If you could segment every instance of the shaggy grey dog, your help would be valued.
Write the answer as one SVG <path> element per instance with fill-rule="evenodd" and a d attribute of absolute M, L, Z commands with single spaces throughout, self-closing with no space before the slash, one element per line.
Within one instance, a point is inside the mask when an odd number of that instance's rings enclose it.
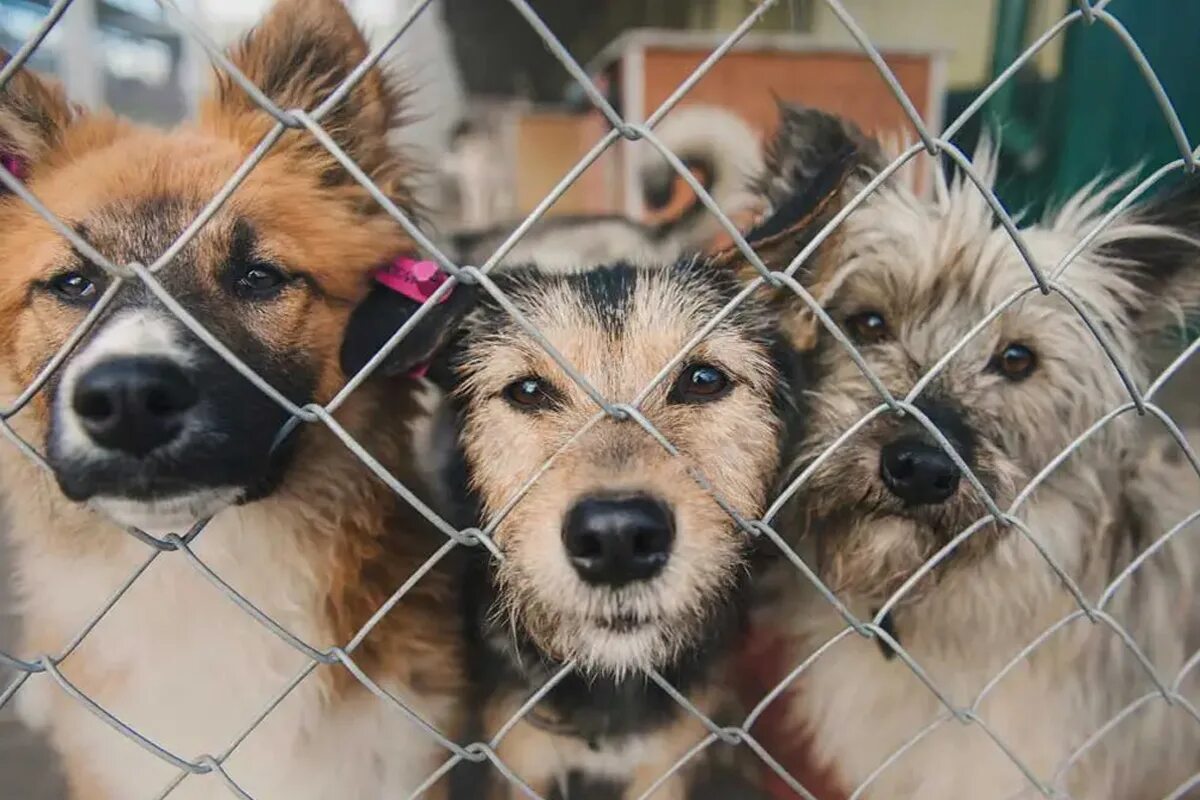
<path fill-rule="evenodd" d="M 1098 336 L 1141 391 L 1147 389 L 1151 348 L 1200 297 L 1200 194 L 1195 181 L 1160 199 L 1118 214 L 1059 274 L 1055 266 L 1100 222 L 1102 210 L 1129 182 L 1090 185 L 1020 233 L 1035 261 L 1063 290 L 1041 294 L 1021 254 L 974 184 L 960 174 L 929 201 L 885 181 L 818 251 L 801 278 L 893 397 L 904 398 L 917 387 L 914 414 L 895 414 L 846 351 L 797 300 L 788 325 L 813 362 L 806 435 L 792 469 L 805 478 L 794 499 L 796 546 L 832 591 L 859 619 L 876 620 L 888 636 L 862 637 L 798 575 L 782 612 L 792 633 L 796 665 L 836 638 L 801 674 L 791 701 L 792 722 L 812 738 L 816 760 L 831 768 L 844 788 L 870 798 L 977 799 L 1041 796 L 1043 790 L 1086 799 L 1183 797 L 1200 767 L 1200 715 L 1196 710 L 1200 611 L 1196 596 L 1200 541 L 1188 526 L 1200 502 L 1200 481 L 1188 455 L 1153 416 L 1139 421 L 1129 394 Z M 789 196 L 828 159 L 856 158 L 859 171 L 842 186 L 842 203 L 858 192 L 881 165 L 880 149 L 850 125 L 816 112 L 790 108 L 771 153 L 763 188 L 772 199 Z M 985 145 L 973 166 L 989 186 L 994 178 L 994 159 Z M 1000 526 L 989 513 L 985 492 L 1011 522 Z"/>

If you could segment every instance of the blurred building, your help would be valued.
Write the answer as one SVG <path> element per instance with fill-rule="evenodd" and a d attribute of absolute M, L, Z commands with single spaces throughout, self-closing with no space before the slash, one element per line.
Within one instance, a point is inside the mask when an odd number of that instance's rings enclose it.
<path fill-rule="evenodd" d="M 35 68 L 54 74 L 64 80 L 74 99 L 89 105 L 106 105 L 122 113 L 153 123 L 168 124 L 184 116 L 188 106 L 186 46 L 179 33 L 168 25 L 154 0 L 81 0 L 73 4 L 62 20 L 51 30 L 28 63 Z M 50 5 L 49 0 L 0 0 L 0 46 L 11 52 L 22 46 L 40 27 Z"/>
<path fill-rule="evenodd" d="M 62 19 L 49 33 L 28 64 L 63 79 L 73 99 L 89 105 L 105 105 L 136 119 L 157 124 L 171 124 L 186 116 L 210 81 L 209 60 L 201 47 L 175 24 L 154 0 L 76 0 Z M 437 3 L 420 15 L 387 57 L 388 68 L 401 72 L 414 93 L 409 106 L 414 123 L 406 132 L 408 141 L 435 148 L 445 142 L 461 111 L 462 94 Z M 179 0 L 178 5 L 185 16 L 220 46 L 226 46 L 252 26 L 270 5 L 269 0 Z M 50 0 L 0 0 L 0 47 L 13 53 L 38 31 L 50 7 Z M 349 0 L 348 5 L 376 45 L 383 42 L 406 21 L 417 0 Z"/>

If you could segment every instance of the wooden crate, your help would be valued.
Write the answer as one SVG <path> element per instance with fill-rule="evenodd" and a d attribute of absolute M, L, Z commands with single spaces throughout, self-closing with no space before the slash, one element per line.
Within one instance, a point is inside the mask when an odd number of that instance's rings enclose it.
<path fill-rule="evenodd" d="M 777 120 L 777 100 L 798 102 L 844 115 L 871 133 L 915 142 L 916 132 L 871 59 L 858 48 L 821 43 L 808 36 L 793 34 L 748 34 L 690 89 L 679 104 L 700 103 L 722 107 L 738 114 L 765 139 L 773 135 Z M 631 31 L 615 41 L 590 65 L 590 71 L 601 84 L 611 86 L 619 112 L 630 122 L 644 122 L 722 42 L 725 34 L 651 29 Z M 946 52 L 928 49 L 888 49 L 881 53 L 930 131 L 939 133 L 946 85 Z M 645 143 L 622 143 L 607 158 L 608 191 L 591 210 L 619 210 L 641 219 L 643 208 L 637 180 L 638 148 L 648 147 Z M 592 129 L 602 133 L 606 127 L 594 112 Z"/>

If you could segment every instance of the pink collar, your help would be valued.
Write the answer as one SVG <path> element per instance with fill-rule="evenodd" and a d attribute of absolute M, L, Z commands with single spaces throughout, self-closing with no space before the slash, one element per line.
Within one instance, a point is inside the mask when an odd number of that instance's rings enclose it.
<path fill-rule="evenodd" d="M 416 259 L 402 255 L 377 271 L 374 277 L 377 281 L 392 290 L 421 305 L 430 298 L 449 277 L 433 261 Z M 428 362 L 415 366 L 408 374 L 412 377 L 425 377 L 429 367 Z M 450 297 L 449 291 L 438 302 L 443 303 Z"/>

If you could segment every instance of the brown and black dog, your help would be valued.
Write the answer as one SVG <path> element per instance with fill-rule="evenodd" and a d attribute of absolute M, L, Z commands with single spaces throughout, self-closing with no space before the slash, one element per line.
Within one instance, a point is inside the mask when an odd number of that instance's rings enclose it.
<path fill-rule="evenodd" d="M 507 301 L 465 286 L 426 316 L 392 353 L 385 368 L 403 372 L 436 350 L 430 374 L 452 393 L 443 421 L 444 447 L 460 450 L 441 485 L 457 492 L 464 525 L 490 526 L 502 559 L 480 559 L 464 600 L 473 643 L 469 663 L 480 694 L 477 723 L 484 739 L 507 729 L 496 751 L 507 768 L 543 798 L 630 800 L 644 796 L 692 800 L 760 797 L 763 766 L 747 746 L 728 748 L 647 673 L 657 672 L 719 726 L 740 724 L 743 712 L 734 696 L 729 668 L 738 650 L 754 581 L 767 550 L 734 519 L 756 519 L 772 500 L 800 417 L 795 400 L 806 386 L 771 292 L 746 292 L 743 277 L 755 273 L 738 249 L 639 266 L 603 262 L 570 274 L 538 263 L 504 269 L 492 278 Z M 827 218 L 848 167 L 837 161 L 781 199 L 746 237 L 770 269 L 784 269 Z M 547 341 L 612 403 L 631 403 L 672 444 L 668 447 L 632 419 L 609 418 L 544 346 Z M 393 322 L 375 329 L 376 347 L 416 310 L 414 302 L 379 294 L 372 317 Z M 516 798 L 522 791 L 493 772 L 491 785 L 462 797 Z M 574 666 L 517 724 L 506 723 L 567 665 Z M 517 308 L 542 337 L 538 338 L 509 312 Z"/>
<path fill-rule="evenodd" d="M 0 403 L 10 404 L 41 371 L 103 296 L 116 293 L 68 359 L 9 424 L 46 458 L 48 472 L 12 448 L 0 458 L 0 472 L 13 531 L 25 657 L 59 653 L 152 554 L 125 526 L 155 535 L 186 534 L 197 522 L 212 518 L 190 545 L 194 557 L 288 632 L 320 651 L 346 643 L 444 541 L 321 424 L 305 425 L 276 447 L 275 439 L 290 415 L 202 342 L 135 277 L 116 284 L 19 198 L 0 193 Z M 219 754 L 253 728 L 223 765 L 229 778 L 254 797 L 370 799 L 409 796 L 449 755 L 433 737 L 391 704 L 378 700 L 341 664 L 318 666 L 256 728 L 255 721 L 312 660 L 234 604 L 182 551 L 158 555 L 58 668 L 64 679 L 138 735 L 184 760 Z M 413 248 L 403 231 L 308 133 L 290 130 L 157 279 L 190 314 L 293 404 L 327 403 L 366 357 L 345 334 L 378 266 Z M 176 240 L 276 123 L 233 82 L 222 78 L 196 121 L 165 133 L 73 107 L 54 83 L 19 70 L 0 93 L 0 152 L 44 205 L 114 263 L 152 263 Z M 453 569 L 441 563 L 414 585 L 351 654 L 359 667 L 437 729 L 451 735 L 458 725 L 463 683 Z M 279 107 L 311 109 L 329 96 L 369 52 L 362 36 L 338 0 L 282 0 L 229 57 Z M 144 798 L 162 790 L 181 770 L 121 734 L 41 673 L 16 695 L 22 718 L 46 732 L 66 763 L 73 798 Z M 373 68 L 322 121 L 326 131 L 400 207 L 411 207 L 406 181 L 412 169 L 385 144 L 402 96 Z M 425 413 L 412 380 L 372 378 L 351 395 L 335 416 L 340 424 L 402 481 L 416 481 L 408 423 Z M 172 798 L 225 796 L 219 775 L 187 776 Z"/>

